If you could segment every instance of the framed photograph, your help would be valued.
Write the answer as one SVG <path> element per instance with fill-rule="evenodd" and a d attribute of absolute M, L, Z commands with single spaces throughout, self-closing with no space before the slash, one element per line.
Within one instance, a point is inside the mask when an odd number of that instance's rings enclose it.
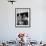
<path fill-rule="evenodd" d="M 30 8 L 15 8 L 15 27 L 30 27 L 31 25 L 31 13 L 30 15 L 31 11 Z"/>

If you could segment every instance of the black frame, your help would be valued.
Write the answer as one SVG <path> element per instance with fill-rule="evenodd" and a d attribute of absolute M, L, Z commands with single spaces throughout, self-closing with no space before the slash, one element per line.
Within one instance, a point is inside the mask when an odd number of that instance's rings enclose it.
<path fill-rule="evenodd" d="M 27 27 L 31 27 L 31 9 L 29 8 L 15 8 L 15 23 L 15 27 L 26 28 Z M 22 25 L 24 26 L 19 26 L 16 24 L 17 20 L 16 19 L 17 18 L 16 15 L 17 17 L 16 9 L 25 9 L 29 10 L 29 14 L 28 12 L 29 16 L 28 14 L 29 18 L 29 23 L 28 21 L 29 25 L 26 26 Z"/>

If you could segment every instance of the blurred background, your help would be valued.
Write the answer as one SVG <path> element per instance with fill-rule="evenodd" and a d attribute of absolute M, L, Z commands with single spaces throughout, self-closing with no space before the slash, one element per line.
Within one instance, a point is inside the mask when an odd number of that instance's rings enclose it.
<path fill-rule="evenodd" d="M 7 1 L 9 0 L 0 0 L 0 40 L 1 42 L 4 41 L 16 40 L 14 39 L 18 38 L 18 33 L 21 32 L 26 32 L 24 33 L 29 34 L 29 38 L 30 36 L 32 40 L 35 40 L 40 42 L 42 39 L 42 41 L 46 41 L 46 0 L 17 0 L 12 6 L 12 4 Z M 16 28 L 15 25 L 15 8 L 31 8 L 31 27 L 29 28 Z M 25 38 L 25 40 L 26 40 L 26 39 Z"/>

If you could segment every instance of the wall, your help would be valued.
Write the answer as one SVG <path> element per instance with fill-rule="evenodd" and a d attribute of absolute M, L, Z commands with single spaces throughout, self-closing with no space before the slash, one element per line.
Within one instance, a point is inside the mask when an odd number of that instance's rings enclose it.
<path fill-rule="evenodd" d="M 23 32 L 28 33 L 31 35 L 31 39 L 39 41 L 42 40 L 44 40 L 42 41 L 46 40 L 46 36 L 45 38 L 46 32 L 46 20 L 45 22 L 46 18 L 46 5 L 45 7 L 46 3 L 45 4 L 46 1 L 44 0 L 17 0 L 17 2 L 12 5 L 9 1 L 8 3 L 7 0 L 0 0 L 0 41 L 5 40 L 5 41 L 8 40 L 15 40 L 19 32 Z M 15 25 L 15 8 L 31 8 L 31 27 L 29 28 L 16 28 Z"/>

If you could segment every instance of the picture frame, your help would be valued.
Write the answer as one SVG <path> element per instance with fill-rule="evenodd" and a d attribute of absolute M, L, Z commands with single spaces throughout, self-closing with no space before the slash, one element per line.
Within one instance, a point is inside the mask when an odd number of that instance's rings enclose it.
<path fill-rule="evenodd" d="M 31 27 L 31 9 L 29 8 L 15 8 L 15 27 Z"/>

